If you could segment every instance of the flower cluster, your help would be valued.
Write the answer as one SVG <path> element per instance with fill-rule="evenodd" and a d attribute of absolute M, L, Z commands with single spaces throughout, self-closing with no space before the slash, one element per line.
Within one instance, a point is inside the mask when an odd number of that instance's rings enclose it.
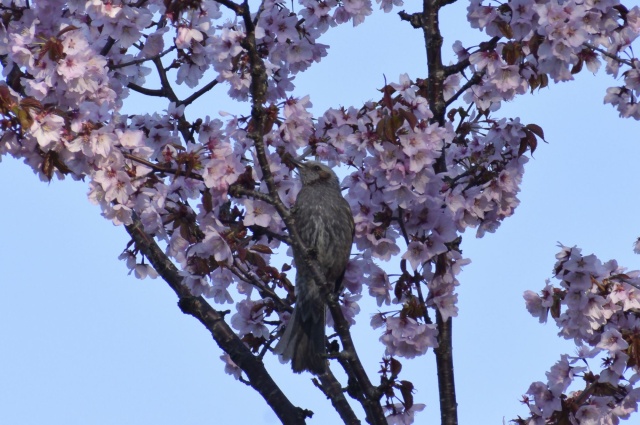
<path fill-rule="evenodd" d="M 470 53 L 458 45 L 459 58 L 468 58 L 474 70 L 482 75 L 482 84 L 468 91 L 465 96 L 483 108 L 495 110 L 503 100 L 508 100 L 531 89 L 547 86 L 549 78 L 556 82 L 572 80 L 574 75 L 585 67 L 595 74 L 604 60 L 606 72 L 616 77 L 621 71 L 621 65 L 628 69 L 622 72 L 624 85 L 608 89 L 605 102 L 616 106 L 621 116 L 640 119 L 637 103 L 640 87 L 638 77 L 640 62 L 636 59 L 627 59 L 627 55 L 633 52 L 630 47 L 640 34 L 640 7 L 626 8 L 616 0 L 592 1 L 569 1 L 547 0 L 540 1 L 514 0 L 505 3 L 480 0 L 473 0 L 468 7 L 468 19 L 472 26 L 483 30 L 490 36 L 505 40 Z"/>
<path fill-rule="evenodd" d="M 636 385 L 640 377 L 638 368 L 640 357 L 637 347 L 640 342 L 640 271 L 629 272 L 622 268 L 613 260 L 603 263 L 593 255 L 582 255 L 580 248 L 561 246 L 561 251 L 556 256 L 555 274 L 560 283 L 558 287 L 547 284 L 540 295 L 528 290 L 525 295 L 527 308 L 532 315 L 544 322 L 550 312 L 560 330 L 559 334 L 565 338 L 574 340 L 578 347 L 576 356 L 563 355 L 547 374 L 547 383 L 536 382 L 531 385 L 524 400 L 531 412 L 531 418 L 527 420 L 519 419 L 518 423 L 555 423 L 559 417 L 569 418 L 574 423 L 615 423 L 637 410 L 640 399 L 640 389 Z M 576 364 L 584 364 L 595 358 L 602 358 L 602 369 L 597 373 L 593 370 Z M 584 389 L 566 393 L 571 384 L 576 382 L 577 378 L 584 380 Z"/>
<path fill-rule="evenodd" d="M 513 213 L 519 202 L 517 195 L 527 159 L 523 152 L 535 149 L 537 137 L 542 137 L 542 130 L 534 125 L 525 126 L 517 120 L 494 120 L 479 114 L 462 115 L 456 131 L 451 121 L 441 125 L 430 121 L 433 117 L 420 81 L 414 82 L 406 75 L 402 75 L 399 82 L 384 87 L 382 100 L 365 104 L 361 109 L 329 109 L 316 124 L 313 149 L 316 155 L 331 162 L 349 164 L 354 170 L 344 179 L 356 226 L 355 243 L 362 255 L 358 269 L 363 271 L 375 266 L 374 260 L 385 261 L 399 255 L 410 265 L 412 272 L 404 268 L 401 278 L 391 284 L 385 274 L 375 273 L 365 274 L 363 280 L 380 305 L 391 301 L 390 288 L 394 289 L 394 303 L 404 305 L 403 310 L 412 320 L 423 320 L 422 313 L 408 312 L 407 307 L 413 299 L 418 299 L 417 286 L 424 284 L 428 290 L 425 307 L 435 307 L 445 319 L 457 315 L 456 275 L 468 260 L 462 258 L 458 249 L 459 233 L 470 227 L 476 227 L 478 236 L 496 229 L 502 220 Z M 387 348 L 403 344 L 401 333 L 387 323 L 387 330 L 383 338 Z M 450 80 L 451 87 L 455 92 L 456 80 Z"/>
<path fill-rule="evenodd" d="M 407 358 L 413 358 L 419 355 L 425 354 L 429 348 L 435 348 L 438 346 L 437 339 L 437 330 L 434 324 L 420 324 L 415 320 L 409 317 L 384 317 L 383 320 L 386 325 L 386 332 L 379 338 L 386 348 L 385 354 L 392 356 L 397 355 Z"/>

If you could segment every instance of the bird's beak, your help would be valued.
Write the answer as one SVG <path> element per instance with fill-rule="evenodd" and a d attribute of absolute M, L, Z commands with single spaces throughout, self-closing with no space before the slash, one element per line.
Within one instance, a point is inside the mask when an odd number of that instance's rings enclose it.
<path fill-rule="evenodd" d="M 305 167 L 305 163 L 300 160 L 296 158 L 291 157 L 290 162 L 298 169 L 303 168 Z"/>

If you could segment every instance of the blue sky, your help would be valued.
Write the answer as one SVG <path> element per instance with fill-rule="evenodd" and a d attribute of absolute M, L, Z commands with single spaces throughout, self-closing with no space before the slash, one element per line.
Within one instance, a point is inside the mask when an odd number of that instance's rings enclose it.
<path fill-rule="evenodd" d="M 124 263 L 116 259 L 128 241 L 126 232 L 101 217 L 98 208 L 86 200 L 86 183 L 70 181 L 43 183 L 25 166 L 10 158 L 3 158 L 0 169 L 1 222 L 4 226 L 0 255 L 3 277 L 0 298 L 0 424 L 156 424 L 278 423 L 266 404 L 251 389 L 224 374 L 220 351 L 204 327 L 178 310 L 174 294 L 161 279 L 140 281 L 128 275 Z M 463 254 L 472 260 L 460 276 L 460 315 L 454 322 L 454 358 L 461 423 L 497 423 L 527 412 L 517 402 L 533 380 L 545 380 L 544 374 L 563 352 L 573 353 L 572 343 L 558 339 L 553 324 L 541 325 L 525 311 L 522 293 L 528 289 L 538 291 L 551 276 L 557 242 L 580 246 L 585 254 L 594 253 L 603 261 L 613 258 L 633 270 L 640 267 L 631 245 L 639 234 L 637 160 L 640 156 L 637 121 L 619 119 L 614 109 L 602 103 L 606 87 L 615 84 L 610 76 L 583 74 L 575 82 L 558 85 L 506 104 L 495 116 L 520 117 L 523 122 L 542 125 L 549 144 L 541 144 L 526 169 L 518 210 L 494 233 L 477 240 L 471 232 L 464 235 Z M 424 77 L 426 65 L 421 33 L 399 22 L 396 14 L 374 16 L 354 30 L 349 25 L 337 28 L 321 41 L 332 46 L 328 57 L 296 80 L 296 95 L 310 94 L 317 114 L 330 106 L 357 105 L 380 96 L 376 89 L 407 71 L 411 77 Z M 310 381 L 310 375 L 291 376 L 288 366 L 269 359 L 275 378 L 296 404 L 317 412 L 310 424 L 336 423 L 336 416 Z M 438 423 L 438 397 L 432 352 L 421 358 L 404 362 L 403 378 L 415 382 L 415 401 L 428 404 L 417 417 L 416 424 Z M 379 334 L 368 327 L 369 315 L 378 311 L 374 303 L 366 302 L 359 316 L 355 338 L 373 381 L 384 349 L 377 341 Z M 474 40 L 476 32 L 462 30 L 461 6 L 457 5 L 443 21 L 446 47 L 457 39 Z M 220 110 L 240 111 L 243 105 L 224 103 L 224 90 L 219 89 L 193 107 L 193 112 L 205 110 L 213 117 Z M 145 110 L 149 102 L 133 102 L 132 110 Z"/>

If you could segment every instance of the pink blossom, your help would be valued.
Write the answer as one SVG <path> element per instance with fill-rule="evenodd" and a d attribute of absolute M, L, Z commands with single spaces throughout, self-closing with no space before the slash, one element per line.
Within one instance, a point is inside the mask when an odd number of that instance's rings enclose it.
<path fill-rule="evenodd" d="M 612 329 L 608 329 L 602 334 L 601 339 L 597 346 L 598 347 L 606 349 L 611 352 L 615 352 L 627 349 L 629 345 L 623 338 L 621 334 L 618 330 L 610 328 Z"/>
<path fill-rule="evenodd" d="M 386 317 L 386 332 L 380 337 L 380 341 L 386 346 L 385 355 L 395 355 L 411 359 L 417 356 L 425 354 L 429 348 L 436 348 L 438 345 L 436 337 L 437 335 L 437 330 L 434 324 L 419 324 L 412 318 Z"/>
<path fill-rule="evenodd" d="M 205 295 L 209 298 L 213 298 L 214 302 L 221 304 L 227 303 L 231 304 L 234 300 L 228 290 L 229 286 L 233 283 L 233 275 L 229 269 L 219 267 L 210 274 L 211 286 Z"/>
<path fill-rule="evenodd" d="M 549 389 L 553 395 L 560 396 L 569 386 L 573 380 L 576 374 L 583 372 L 587 368 L 583 367 L 572 367 L 569 363 L 569 357 L 566 355 L 562 355 L 560 360 L 555 365 L 551 367 L 550 371 L 546 373 Z"/>
<path fill-rule="evenodd" d="M 264 301 L 252 301 L 247 299 L 236 304 L 237 313 L 234 314 L 231 318 L 231 324 L 238 332 L 240 336 L 251 334 L 258 338 L 262 337 L 267 338 L 269 337 L 269 330 L 264 324 Z"/>
<path fill-rule="evenodd" d="M 360 307 L 358 302 L 363 296 L 359 294 L 344 293 L 341 298 L 340 306 L 344 316 L 348 323 L 352 326 L 356 324 L 355 318 L 360 311 Z M 326 322 L 327 326 L 334 326 L 333 318 L 327 308 Z"/>
<path fill-rule="evenodd" d="M 202 42 L 203 38 L 204 38 L 202 32 L 195 28 L 190 28 L 182 26 L 177 28 L 177 36 L 175 40 L 175 44 L 177 48 L 182 49 L 186 49 L 190 47 L 192 42 Z"/>
<path fill-rule="evenodd" d="M 117 204 L 110 207 L 103 212 L 103 215 L 108 219 L 112 221 L 114 225 L 128 225 L 132 223 L 132 210 L 126 206 L 119 204 Z"/>
<path fill-rule="evenodd" d="M 426 244 L 419 242 L 415 241 L 410 243 L 407 247 L 407 251 L 403 254 L 402 258 L 407 259 L 414 270 L 417 270 L 419 266 L 423 263 L 427 261 L 432 257 L 428 250 Z"/>
<path fill-rule="evenodd" d="M 537 414 L 545 418 L 550 418 L 555 411 L 561 411 L 561 399 L 550 391 L 547 386 L 541 382 L 535 382 L 528 388 L 530 389 L 526 392 L 534 397 L 535 405 L 529 407 L 532 409 L 532 413 Z"/>
<path fill-rule="evenodd" d="M 43 149 L 47 150 L 60 141 L 62 133 L 61 134 L 64 123 L 64 119 L 60 116 L 55 114 L 48 114 L 40 118 L 35 119 L 30 129 L 31 134 L 37 141 L 39 146 Z"/>
<path fill-rule="evenodd" d="M 532 291 L 527 290 L 524 294 L 524 298 L 526 303 L 526 307 L 529 312 L 532 316 L 537 317 L 541 323 L 546 323 L 548 317 L 549 307 L 543 307 L 542 299 L 539 295 Z"/>
<path fill-rule="evenodd" d="M 426 406 L 425 404 L 419 403 L 413 404 L 410 408 L 406 409 L 404 405 L 400 403 L 395 403 L 392 405 L 387 405 L 384 407 L 388 424 L 391 425 L 411 425 L 414 421 L 414 416 L 416 412 L 423 411 Z"/>
<path fill-rule="evenodd" d="M 241 379 L 242 371 L 235 363 L 227 353 L 225 353 L 219 357 L 225 364 L 224 370 L 226 374 L 233 376 L 237 380 Z"/>
<path fill-rule="evenodd" d="M 381 268 L 375 265 L 371 265 L 370 278 L 368 282 L 370 296 L 375 297 L 377 304 L 380 308 L 381 304 L 389 305 L 391 300 L 390 296 L 392 289 L 387 273 Z"/>
<path fill-rule="evenodd" d="M 360 294 L 362 291 L 362 284 L 364 272 L 363 268 L 364 266 L 364 261 L 360 259 L 351 259 L 348 264 L 343 277 L 342 284 L 350 293 L 355 294 Z"/>
<path fill-rule="evenodd" d="M 245 226 L 250 226 L 255 225 L 268 228 L 274 214 L 273 207 L 261 201 L 245 200 L 244 205 L 246 209 L 246 213 L 243 222 Z"/>
<path fill-rule="evenodd" d="M 124 251 L 117 259 L 125 260 L 129 269 L 129 275 L 133 272 L 136 278 L 140 279 L 144 279 L 147 277 L 154 279 L 158 277 L 158 274 L 155 270 L 151 265 L 137 262 L 136 257 L 133 253 L 129 251 Z"/>

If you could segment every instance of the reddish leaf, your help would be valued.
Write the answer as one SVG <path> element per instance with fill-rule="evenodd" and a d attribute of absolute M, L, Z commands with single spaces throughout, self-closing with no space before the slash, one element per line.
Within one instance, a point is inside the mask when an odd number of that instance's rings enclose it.
<path fill-rule="evenodd" d="M 180 227 L 180 233 L 181 237 L 187 241 L 190 241 L 192 238 L 187 224 L 183 222 Z"/>
<path fill-rule="evenodd" d="M 36 99 L 32 97 L 29 97 L 25 98 L 20 101 L 20 105 L 24 108 L 30 108 L 39 110 L 43 110 L 44 108 L 41 102 Z"/>
<path fill-rule="evenodd" d="M 528 138 L 524 137 L 520 140 L 520 143 L 517 156 L 519 157 L 521 156 L 526 152 L 528 144 L 527 143 L 527 139 Z"/>
<path fill-rule="evenodd" d="M 630 357 L 628 361 L 628 367 L 631 367 L 640 365 L 640 335 L 632 335 L 629 343 L 629 347 L 627 353 Z"/>
<path fill-rule="evenodd" d="M 21 108 L 17 108 L 17 117 L 23 130 L 27 130 L 30 128 L 33 123 L 33 119 L 26 109 Z"/>
<path fill-rule="evenodd" d="M 2 84 L 0 86 L 0 111 L 6 111 L 12 109 L 15 103 L 15 102 L 10 93 L 9 89 L 6 85 Z"/>
<path fill-rule="evenodd" d="M 404 109 L 400 109 L 398 112 L 402 118 L 407 121 L 412 129 L 414 129 L 418 122 L 417 118 L 415 116 L 412 112 L 409 111 Z"/>
<path fill-rule="evenodd" d="M 377 123 L 375 131 L 379 139 L 385 141 L 389 140 L 387 136 L 387 132 L 386 128 L 388 124 L 388 117 L 382 117 L 378 123 Z"/>
<path fill-rule="evenodd" d="M 262 244 L 255 244 L 257 245 L 253 245 L 250 249 L 253 251 L 264 254 L 273 254 L 273 252 L 270 247 L 267 246 Z"/>
<path fill-rule="evenodd" d="M 389 361 L 390 365 L 390 370 L 392 375 L 392 379 L 395 379 L 400 373 L 402 369 L 402 365 L 399 361 L 392 357 L 391 357 Z"/>
<path fill-rule="evenodd" d="M 548 78 L 547 74 L 542 74 L 539 76 L 540 80 L 540 88 L 546 88 L 548 85 Z"/>
<path fill-rule="evenodd" d="M 247 254 L 247 250 L 241 247 L 238 247 L 237 252 L 238 259 L 239 259 L 244 262 L 246 260 Z"/>
<path fill-rule="evenodd" d="M 383 128 L 384 140 L 391 142 L 395 139 L 395 132 L 393 126 L 393 124 L 391 118 L 387 118 L 384 123 Z"/>
<path fill-rule="evenodd" d="M 257 267 L 258 269 L 262 270 L 267 267 L 267 265 L 263 257 L 259 255 L 258 256 L 255 252 L 247 251 L 246 260 L 250 263 Z"/>
<path fill-rule="evenodd" d="M 513 31 L 509 24 L 507 22 L 503 21 L 498 21 L 497 25 L 499 29 L 506 38 L 511 39 L 513 38 Z"/>
<path fill-rule="evenodd" d="M 535 151 L 537 147 L 537 140 L 535 136 L 532 132 L 527 132 L 527 142 L 530 149 L 531 154 L 533 154 Z"/>
<path fill-rule="evenodd" d="M 554 319 L 556 319 L 560 317 L 561 311 L 561 299 L 557 298 L 554 297 L 554 301 L 550 309 L 551 315 Z"/>
<path fill-rule="evenodd" d="M 78 27 L 71 25 L 69 25 L 57 33 L 56 37 L 59 37 L 67 32 L 79 29 Z"/>
<path fill-rule="evenodd" d="M 393 134 L 392 140 L 395 140 L 395 138 L 397 131 L 401 128 L 405 121 L 405 120 L 404 116 L 400 113 L 394 113 L 391 117 L 391 122 Z"/>
<path fill-rule="evenodd" d="M 211 192 L 208 190 L 204 190 L 202 198 L 203 206 L 206 212 L 211 212 L 213 209 L 213 204 Z"/>
<path fill-rule="evenodd" d="M 513 42 L 509 42 L 504 45 L 502 52 L 502 57 L 508 65 L 514 65 L 518 60 L 521 56 L 521 49 L 519 44 Z"/>
<path fill-rule="evenodd" d="M 391 96 L 395 91 L 395 89 L 389 85 L 385 85 L 382 90 L 383 94 L 382 105 L 386 107 L 390 110 L 393 110 L 393 102 Z"/>
<path fill-rule="evenodd" d="M 46 177 L 47 177 L 48 181 L 51 181 L 53 174 L 54 170 L 55 170 L 53 158 L 53 153 L 54 152 L 50 151 L 44 156 L 41 166 L 41 170 Z"/>
<path fill-rule="evenodd" d="M 539 35 L 536 35 L 532 36 L 528 43 L 528 46 L 532 54 L 537 58 L 538 56 L 538 51 L 539 47 L 542 43 L 544 41 L 544 37 L 543 37 Z"/>
<path fill-rule="evenodd" d="M 579 59 L 577 63 L 574 65 L 570 71 L 571 74 L 573 75 L 578 73 L 582 70 L 584 62 L 582 59 Z"/>
<path fill-rule="evenodd" d="M 399 388 L 402 395 L 403 401 L 404 406 L 405 410 L 409 410 L 413 405 L 413 396 L 412 394 L 414 387 L 412 383 L 408 381 L 402 380 L 397 387 Z"/>
<path fill-rule="evenodd" d="M 527 124 L 525 127 L 531 131 L 540 138 L 544 140 L 545 140 L 544 135 L 543 129 L 538 125 L 536 124 Z"/>

